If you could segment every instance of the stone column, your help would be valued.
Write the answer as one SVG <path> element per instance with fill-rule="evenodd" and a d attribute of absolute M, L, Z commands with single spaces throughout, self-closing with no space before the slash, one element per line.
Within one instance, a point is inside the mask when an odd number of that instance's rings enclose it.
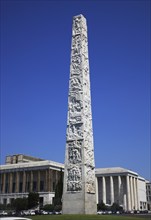
<path fill-rule="evenodd" d="M 135 177 L 133 177 L 132 180 L 133 187 L 133 191 L 134 205 L 134 210 L 138 209 L 135 207 L 137 207 L 136 194 L 135 180 Z"/>
<path fill-rule="evenodd" d="M 114 177 L 110 176 L 110 194 L 111 206 L 114 202 L 114 189 L 113 178 Z"/>
<path fill-rule="evenodd" d="M 50 175 L 50 169 L 48 169 L 48 190 L 50 193 L 51 189 L 51 175 L 50 177 L 51 173 Z"/>
<path fill-rule="evenodd" d="M 140 210 L 139 203 L 138 189 L 138 179 L 137 177 L 135 182 L 136 184 L 136 197 L 137 199 L 136 198 L 137 202 L 137 210 Z"/>
<path fill-rule="evenodd" d="M 126 194 L 123 194 L 123 208 L 125 212 L 127 209 L 127 203 L 126 198 Z"/>
<path fill-rule="evenodd" d="M 128 211 L 131 210 L 131 205 L 130 192 L 130 186 L 129 181 L 129 177 L 127 174 L 126 179 L 126 187 L 127 191 L 126 195 L 127 201 L 127 209 Z"/>
<path fill-rule="evenodd" d="M 48 190 L 48 170 L 46 168 L 45 173 L 45 192 L 49 191 Z"/>
<path fill-rule="evenodd" d="M 25 193 L 26 191 L 26 187 L 25 189 L 26 185 L 26 173 L 24 169 L 23 174 L 23 187 L 22 192 Z"/>
<path fill-rule="evenodd" d="M 98 183 L 98 178 L 96 176 L 96 202 L 98 205 L 99 201 L 99 196 Z"/>
<path fill-rule="evenodd" d="M 16 174 L 16 188 L 15 192 L 18 193 L 19 193 L 19 171 L 17 171 Z"/>
<path fill-rule="evenodd" d="M 36 171 L 38 172 L 38 176 L 37 185 L 37 189 L 39 193 L 40 191 L 40 170 Z"/>
<path fill-rule="evenodd" d="M 106 183 L 104 175 L 102 178 L 102 192 L 103 196 L 102 194 L 103 202 L 104 203 L 106 204 Z"/>
<path fill-rule="evenodd" d="M 121 195 L 122 197 L 121 192 L 121 176 L 118 176 L 118 195 L 119 205 L 121 205 Z"/>
<path fill-rule="evenodd" d="M 10 172 L 9 175 L 9 193 L 12 193 L 12 184 L 13 180 L 12 176 L 12 172 Z"/>
<path fill-rule="evenodd" d="M 131 208 L 133 211 L 134 207 L 134 197 L 133 194 L 134 196 L 133 191 L 133 187 L 132 176 L 130 176 L 130 184 L 131 198 Z"/>
<path fill-rule="evenodd" d="M 3 173 L 3 186 L 2 193 L 5 193 L 5 189 L 6 181 L 6 173 Z"/>
<path fill-rule="evenodd" d="M 51 170 L 51 192 L 55 191 L 53 189 L 53 184 L 54 180 L 53 175 L 53 170 Z"/>
<path fill-rule="evenodd" d="M 30 174 L 30 192 L 34 191 L 33 190 L 33 171 L 31 169 Z"/>

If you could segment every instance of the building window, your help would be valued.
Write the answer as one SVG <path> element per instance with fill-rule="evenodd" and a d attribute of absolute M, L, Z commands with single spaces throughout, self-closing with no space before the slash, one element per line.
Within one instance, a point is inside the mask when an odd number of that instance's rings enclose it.
<path fill-rule="evenodd" d="M 7 199 L 3 199 L 3 204 L 6 205 L 7 203 Z"/>
<path fill-rule="evenodd" d="M 22 188 L 23 184 L 21 181 L 19 184 L 19 192 L 21 193 L 22 192 Z"/>
<path fill-rule="evenodd" d="M 6 183 L 5 186 L 5 193 L 8 193 L 8 183 Z"/>
<path fill-rule="evenodd" d="M 1 183 L 0 186 L 0 192 L 2 192 L 3 185 Z"/>
<path fill-rule="evenodd" d="M 16 184 L 17 183 L 13 182 L 12 191 L 12 193 L 15 193 L 15 188 Z"/>
<path fill-rule="evenodd" d="M 55 182 L 53 182 L 53 191 L 55 191 Z"/>
<path fill-rule="evenodd" d="M 33 181 L 33 191 L 37 191 L 37 182 L 35 181 Z"/>
<path fill-rule="evenodd" d="M 40 197 L 39 203 L 40 201 L 40 206 L 43 206 L 43 197 Z"/>
<path fill-rule="evenodd" d="M 40 181 L 40 191 L 44 191 L 44 181 Z"/>

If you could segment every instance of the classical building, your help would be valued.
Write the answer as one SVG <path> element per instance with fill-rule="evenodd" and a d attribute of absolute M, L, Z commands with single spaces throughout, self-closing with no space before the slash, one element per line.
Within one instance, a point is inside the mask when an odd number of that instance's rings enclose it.
<path fill-rule="evenodd" d="M 147 209 L 146 196 L 146 186 L 145 179 L 141 177 L 136 173 L 130 170 L 118 167 L 114 167 L 116 168 L 104 168 L 96 169 L 97 186 L 98 190 L 98 203 L 102 202 L 110 206 L 114 203 L 118 203 L 119 205 L 123 207 L 123 209 L 128 211 L 135 210 L 145 210 Z"/>
<path fill-rule="evenodd" d="M 11 203 L 15 198 L 20 198 L 27 197 L 30 191 L 38 192 L 40 197 L 40 202 L 42 205 L 49 204 L 53 203 L 53 199 L 55 194 L 55 188 L 58 181 L 61 175 L 62 170 L 64 173 L 64 164 L 58 163 L 53 161 L 45 160 L 20 154 L 21 155 L 7 156 L 6 159 L 6 164 L 0 166 L 0 203 L 5 204 Z M 96 187 L 97 203 L 104 202 L 105 204 L 110 206 L 114 202 L 115 202 L 122 206 L 123 206 L 124 210 L 147 210 L 147 200 L 150 199 L 151 188 L 151 184 L 148 182 L 146 183 L 145 179 L 141 177 L 135 172 L 122 168 L 117 167 L 115 168 L 103 168 L 95 169 L 96 183 Z M 146 198 L 146 188 L 147 190 L 147 199 Z"/>
<path fill-rule="evenodd" d="M 148 210 L 151 210 L 151 182 L 147 181 L 146 182 L 146 188 L 147 202 Z"/>
<path fill-rule="evenodd" d="M 40 197 L 40 203 L 43 205 L 52 203 L 55 192 L 55 187 L 60 177 L 62 169 L 64 168 L 64 165 L 53 161 L 44 160 L 24 155 L 20 155 L 7 156 L 6 159 L 6 165 L 1 165 L 0 168 L 0 192 L 1 194 L 0 199 L 0 203 L 5 204 L 12 203 L 13 199 L 27 197 L 29 192 L 38 192 Z"/>

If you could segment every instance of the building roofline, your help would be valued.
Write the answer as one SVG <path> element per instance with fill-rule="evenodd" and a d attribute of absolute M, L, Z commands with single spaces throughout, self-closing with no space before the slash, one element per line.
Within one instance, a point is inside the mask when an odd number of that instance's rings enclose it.
<path fill-rule="evenodd" d="M 96 175 L 109 174 L 124 173 L 128 173 L 138 176 L 138 173 L 135 172 L 128 169 L 123 168 L 119 167 L 112 167 L 108 168 L 96 168 Z"/>

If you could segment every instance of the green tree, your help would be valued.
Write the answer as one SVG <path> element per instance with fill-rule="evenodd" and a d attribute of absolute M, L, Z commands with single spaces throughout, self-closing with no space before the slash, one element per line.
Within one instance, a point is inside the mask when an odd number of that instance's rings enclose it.
<path fill-rule="evenodd" d="M 123 210 L 123 206 L 122 208 L 118 203 L 113 203 L 111 207 L 111 210 L 112 212 L 121 211 Z"/>
<path fill-rule="evenodd" d="M 14 200 L 13 203 L 14 204 L 12 204 L 16 211 L 19 211 L 27 209 L 28 205 L 28 202 L 27 198 L 18 198 Z"/>
<path fill-rule="evenodd" d="M 54 212 L 54 205 L 52 204 L 46 204 L 43 208 L 43 210 L 52 212 L 53 210 Z"/>
<path fill-rule="evenodd" d="M 1 204 L 0 202 L 0 210 L 5 210 L 6 209 L 6 205 L 5 204 Z"/>
<path fill-rule="evenodd" d="M 30 209 L 35 207 L 38 206 L 39 202 L 39 194 L 35 192 L 30 192 L 28 195 L 28 208 Z"/>
<path fill-rule="evenodd" d="M 99 210 L 104 211 L 108 208 L 106 207 L 105 203 L 101 202 L 102 203 L 97 204 L 97 208 L 98 212 Z"/>
<path fill-rule="evenodd" d="M 62 210 L 62 205 L 56 205 L 54 208 L 55 211 L 57 212 Z"/>
<path fill-rule="evenodd" d="M 55 207 L 57 205 L 62 205 L 62 200 L 63 186 L 63 173 L 61 169 L 60 176 L 58 183 L 56 185 L 55 192 L 54 203 Z"/>

